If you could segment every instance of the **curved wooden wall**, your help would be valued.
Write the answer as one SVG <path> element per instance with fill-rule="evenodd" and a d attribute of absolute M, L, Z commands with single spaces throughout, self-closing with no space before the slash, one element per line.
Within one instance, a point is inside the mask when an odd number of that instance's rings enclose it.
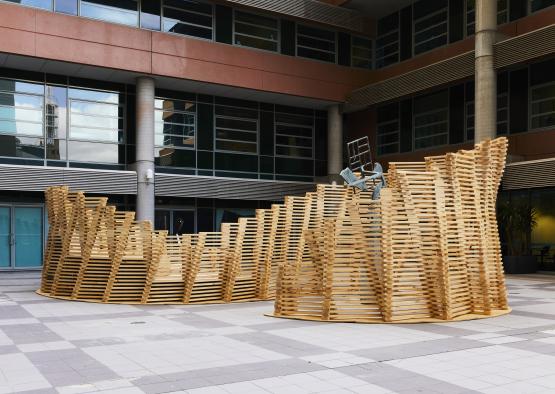
<path fill-rule="evenodd" d="M 50 227 L 39 293 L 58 298 L 110 303 L 209 303 L 275 299 L 275 316 L 319 320 L 377 322 L 441 321 L 489 316 L 508 312 L 495 213 L 496 196 L 504 166 L 507 148 L 506 137 L 476 145 L 476 149 L 427 158 L 423 163 L 392 163 L 387 177 L 389 184 L 382 192 L 380 200 L 371 200 L 371 192 L 358 192 L 341 185 L 318 185 L 317 190 L 302 197 L 286 197 L 285 202 L 257 212 L 254 218 L 242 218 L 236 223 L 222 225 L 222 231 L 172 236 L 163 231 L 153 231 L 149 222 L 135 222 L 133 212 L 119 212 L 107 204 L 107 198 L 87 197 L 81 192 L 70 192 L 67 187 L 53 187 L 46 191 Z"/>

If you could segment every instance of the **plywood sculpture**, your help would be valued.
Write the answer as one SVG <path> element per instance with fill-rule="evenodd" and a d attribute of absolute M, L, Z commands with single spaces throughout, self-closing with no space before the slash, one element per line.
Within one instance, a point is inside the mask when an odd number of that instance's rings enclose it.
<path fill-rule="evenodd" d="M 255 218 L 242 218 L 235 224 L 223 224 L 221 232 L 169 236 L 163 231 L 153 231 L 149 222 L 135 222 L 133 212 L 118 212 L 103 198 L 87 197 L 81 192 L 71 192 L 65 187 L 50 187 L 46 192 L 50 225 L 40 293 L 57 298 L 114 303 L 201 303 L 275 299 L 274 316 L 325 321 L 382 322 L 451 321 L 498 315 L 509 312 L 503 274 L 495 210 L 496 197 L 506 158 L 507 139 L 500 138 L 476 145 L 475 149 L 426 158 L 423 163 L 391 163 L 387 176 L 388 186 L 377 200 L 372 199 L 373 184 L 364 193 L 341 185 L 318 185 L 317 190 L 302 197 L 286 197 L 285 202 L 257 212 Z"/>

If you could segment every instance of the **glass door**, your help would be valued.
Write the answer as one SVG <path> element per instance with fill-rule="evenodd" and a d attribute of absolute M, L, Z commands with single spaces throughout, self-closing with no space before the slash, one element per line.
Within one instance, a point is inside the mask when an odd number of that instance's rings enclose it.
<path fill-rule="evenodd" d="M 33 268 L 41 268 L 43 257 L 44 235 L 44 215 L 42 206 L 29 206 L 19 205 L 17 206 L 0 206 L 0 269 Z"/>
<path fill-rule="evenodd" d="M 15 254 L 14 252 L 14 268 L 24 268 L 39 267 L 42 265 L 43 253 L 43 211 L 42 207 L 30 207 L 14 206 L 13 225 L 14 230 L 13 234 Z"/>
<path fill-rule="evenodd" d="M 4 206 L 0 206 L 0 268 L 6 268 L 11 267 L 11 208 Z"/>

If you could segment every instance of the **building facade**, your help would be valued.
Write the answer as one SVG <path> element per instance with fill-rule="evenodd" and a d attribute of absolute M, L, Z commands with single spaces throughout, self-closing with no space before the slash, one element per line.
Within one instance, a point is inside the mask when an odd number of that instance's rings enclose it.
<path fill-rule="evenodd" d="M 171 234 L 218 230 L 221 223 L 250 215 L 287 195 L 301 194 L 314 189 L 315 183 L 333 181 L 343 166 L 344 142 L 367 134 L 371 138 L 375 159 L 383 163 L 412 160 L 470 146 L 476 138 L 496 134 L 509 136 L 511 160 L 503 186 L 508 197 L 519 194 L 543 201 L 553 196 L 554 176 L 533 176 L 536 167 L 555 176 L 555 56 L 555 8 L 550 0 L 517 0 L 494 1 L 452 0 L 403 0 L 370 2 L 363 0 L 287 0 L 271 2 L 259 0 L 21 0 L 0 2 L 0 270 L 40 266 L 46 224 L 42 192 L 47 186 L 62 184 L 94 194 L 109 195 L 110 201 L 123 209 L 137 210 L 138 219 L 151 219 L 156 229 L 167 229 Z M 555 243 L 542 229 L 543 243 Z M 553 204 L 543 204 L 555 219 Z"/>

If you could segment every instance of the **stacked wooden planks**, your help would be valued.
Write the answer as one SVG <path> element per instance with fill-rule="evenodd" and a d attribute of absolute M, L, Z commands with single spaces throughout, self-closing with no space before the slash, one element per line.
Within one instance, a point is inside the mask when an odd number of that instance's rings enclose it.
<path fill-rule="evenodd" d="M 495 213 L 496 197 L 506 157 L 507 139 L 501 138 L 476 145 L 476 149 L 427 158 L 422 163 L 392 163 L 386 176 L 389 184 L 382 192 L 380 200 L 372 200 L 373 184 L 365 193 L 340 185 L 318 185 L 315 191 L 302 196 L 286 197 L 284 203 L 255 211 L 257 216 L 222 225 L 221 231 L 171 236 L 164 231 L 153 231 L 150 222 L 135 222 L 133 212 L 119 212 L 102 197 L 87 197 L 81 192 L 70 192 L 67 187 L 53 187 L 45 191 L 50 225 L 40 293 L 57 298 L 109 303 L 214 303 L 275 299 L 275 316 L 326 321 L 383 322 L 443 321 L 495 315 L 508 312 Z"/>
<path fill-rule="evenodd" d="M 507 139 L 500 138 L 478 144 L 473 150 L 463 150 L 442 156 L 426 158 L 423 163 L 392 163 L 387 176 L 390 185 L 381 192 L 380 200 L 370 200 L 371 191 L 352 193 L 342 199 L 338 213 L 304 232 L 311 252 L 311 260 L 298 258 L 294 261 L 284 261 L 280 268 L 274 316 L 314 320 L 354 322 L 416 322 L 460 320 L 491 316 L 509 312 L 501 260 L 500 246 L 495 213 L 496 196 L 503 172 L 507 149 Z"/>

